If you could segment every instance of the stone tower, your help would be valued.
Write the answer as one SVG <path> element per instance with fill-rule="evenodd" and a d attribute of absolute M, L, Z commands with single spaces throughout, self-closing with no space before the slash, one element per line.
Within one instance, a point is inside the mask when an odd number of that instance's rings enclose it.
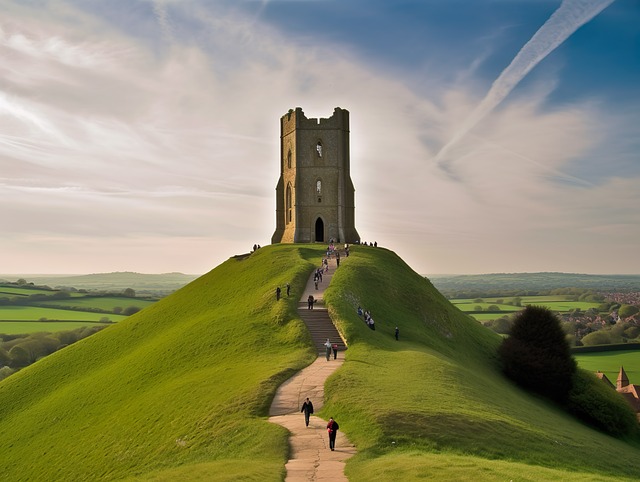
<path fill-rule="evenodd" d="M 350 173 L 349 111 L 336 107 L 331 117 L 327 119 L 307 118 L 300 107 L 284 115 L 280 121 L 281 132 L 280 151 L 280 175 L 276 190 L 276 229 L 272 237 L 271 243 L 303 243 L 336 241 L 342 243 L 357 243 L 360 239 L 355 227 L 354 189 Z"/>

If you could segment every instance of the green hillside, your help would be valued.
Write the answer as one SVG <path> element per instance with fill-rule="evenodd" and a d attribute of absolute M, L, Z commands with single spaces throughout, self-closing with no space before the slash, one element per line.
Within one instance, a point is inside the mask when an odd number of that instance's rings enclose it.
<path fill-rule="evenodd" d="M 335 417 L 360 452 L 347 463 L 347 474 L 351 480 L 416 480 L 426 478 L 438 480 L 615 480 L 640 478 L 640 445 L 622 442 L 585 427 L 543 400 L 530 396 L 516 388 L 500 374 L 494 354 L 501 339 L 456 309 L 435 290 L 428 280 L 415 273 L 392 252 L 377 247 L 358 250 L 335 274 L 325 297 L 350 342 L 346 365 L 332 377 L 328 386 L 329 400 L 322 413 Z M 370 331 L 357 316 L 356 307 L 371 310 L 377 331 Z M 393 332 L 396 324 L 400 331 L 400 342 L 394 339 Z"/>
<path fill-rule="evenodd" d="M 162 481 L 185 480 L 282 480 L 288 451 L 287 432 L 265 420 L 272 397 L 279 383 L 316 357 L 307 333 L 296 313 L 297 302 L 310 272 L 320 262 L 322 246 L 276 245 L 262 248 L 245 259 L 232 259 L 168 297 L 125 320 L 44 359 L 0 382 L 0 450 L 5 480 L 109 480 Z M 494 354 L 500 338 L 452 306 L 433 286 L 386 249 L 354 246 L 350 257 L 342 262 L 324 296 L 349 343 L 344 366 L 328 380 L 324 416 L 334 415 L 359 452 L 346 465 L 350 480 L 637 480 L 640 476 L 640 445 L 617 440 L 587 428 L 544 401 L 526 394 L 501 377 Z M 358 305 L 371 311 L 378 329 L 370 331 L 355 312 Z M 292 297 L 275 302 L 275 286 L 292 285 Z M 400 330 L 400 342 L 392 336 L 396 324 Z"/>
<path fill-rule="evenodd" d="M 3 463 L 2 480 L 56 481 L 63 480 L 229 480 L 237 476 L 249 480 L 281 480 L 287 453 L 287 435 L 285 429 L 267 422 L 265 417 L 272 397 L 279 384 L 294 372 L 312 361 L 315 356 L 307 332 L 296 314 L 297 298 L 275 302 L 274 287 L 290 281 L 298 298 L 311 270 L 320 260 L 320 251 L 288 246 L 262 249 L 246 259 L 231 259 L 177 292 L 122 322 L 50 356 L 0 382 L 0 451 Z"/>

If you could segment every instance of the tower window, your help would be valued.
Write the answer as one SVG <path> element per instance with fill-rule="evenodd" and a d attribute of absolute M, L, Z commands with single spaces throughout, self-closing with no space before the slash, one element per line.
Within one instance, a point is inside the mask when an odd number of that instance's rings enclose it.
<path fill-rule="evenodd" d="M 322 182 L 321 180 L 317 180 L 316 185 L 316 190 L 318 195 L 322 194 Z"/>
<path fill-rule="evenodd" d="M 318 157 L 322 157 L 322 144 L 319 140 L 316 146 L 316 148 L 318 155 Z"/>
<path fill-rule="evenodd" d="M 287 185 L 286 194 L 286 224 L 289 224 L 292 220 L 292 192 L 291 185 L 289 184 Z"/>
<path fill-rule="evenodd" d="M 287 167 L 290 168 L 291 168 L 292 164 L 292 155 L 290 150 L 288 151 L 287 160 Z"/>

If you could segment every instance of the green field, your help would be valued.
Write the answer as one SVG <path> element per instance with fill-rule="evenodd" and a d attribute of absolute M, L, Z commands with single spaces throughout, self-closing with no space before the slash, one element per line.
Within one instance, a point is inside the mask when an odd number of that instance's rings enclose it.
<path fill-rule="evenodd" d="M 0 274 L 0 280 L 14 280 L 22 278 L 37 285 L 46 285 L 54 288 L 59 287 L 72 287 L 94 291 L 101 291 L 120 292 L 127 288 L 132 288 L 139 294 L 164 296 L 184 286 L 199 276 L 179 273 L 147 274 L 131 272 L 114 272 L 112 273 L 103 273 L 79 275 L 9 274 Z"/>
<path fill-rule="evenodd" d="M 567 295 L 542 295 L 540 296 L 527 296 L 520 298 L 522 307 L 520 307 L 504 303 L 514 300 L 512 297 L 493 297 L 481 298 L 483 302 L 477 302 L 472 299 L 457 299 L 449 300 L 452 304 L 465 313 L 470 313 L 473 317 L 479 321 L 485 321 L 495 319 L 501 316 L 520 311 L 525 305 L 531 305 L 542 306 L 559 313 L 566 313 L 572 310 L 578 309 L 585 311 L 592 308 L 597 309 L 601 303 L 578 301 L 571 301 Z M 477 306 L 486 311 L 492 305 L 498 306 L 499 311 L 493 311 L 489 313 L 478 313 Z M 504 300 L 502 304 L 497 303 L 498 300 Z"/>
<path fill-rule="evenodd" d="M 128 316 L 120 314 L 115 314 L 113 310 L 119 307 L 121 312 L 135 307 L 139 310 L 155 304 L 156 300 L 114 295 L 98 295 L 90 293 L 70 292 L 63 292 L 51 289 L 34 289 L 8 285 L 0 285 L 0 298 L 4 298 L 0 308 L 0 334 L 28 334 L 43 331 L 52 332 L 77 328 L 107 319 L 111 322 L 119 322 Z M 37 295 L 35 300 L 32 295 Z"/>
<path fill-rule="evenodd" d="M 640 385 L 640 351 L 637 350 L 633 351 L 610 351 L 594 352 L 573 354 L 580 367 L 592 372 L 600 371 L 604 373 L 611 382 L 615 385 L 618 374 L 621 366 L 623 366 L 629 378 L 630 383 Z"/>
<path fill-rule="evenodd" d="M 467 300 L 451 300 L 452 304 L 462 311 L 465 312 L 469 312 L 478 311 L 475 307 L 480 307 L 483 311 L 494 305 L 498 307 L 500 311 L 507 313 L 520 311 L 523 308 L 518 306 L 503 304 L 498 304 L 494 302 L 470 302 Z"/>
<path fill-rule="evenodd" d="M 126 480 L 130 481 L 225 480 L 282 481 L 290 450 L 286 429 L 267 422 L 268 409 L 279 384 L 317 357 L 309 335 L 297 312 L 297 302 L 313 269 L 320 264 L 324 245 L 267 245 L 244 259 L 232 259 L 147 309 L 45 358 L 0 382 L 0 450 L 5 480 Z M 350 257 L 343 260 L 324 296 L 333 319 L 348 342 L 344 364 L 325 384 L 326 403 L 319 416 L 334 416 L 358 451 L 346 464 L 346 474 L 352 482 L 385 480 L 502 481 L 628 481 L 640 479 L 640 440 L 618 440 L 585 426 L 548 402 L 524 392 L 503 377 L 495 356 L 501 338 L 454 307 L 428 282 L 387 249 L 353 246 Z M 356 306 L 372 311 L 378 329 L 370 331 L 357 315 Z M 293 297 L 275 301 L 274 288 L 291 282 Z M 394 326 L 400 328 L 400 342 L 393 339 Z"/>
<path fill-rule="evenodd" d="M 98 321 L 102 318 L 106 317 L 113 321 L 119 321 L 127 317 L 122 315 L 98 313 L 47 308 L 28 306 L 0 306 L 0 332 L 3 326 L 1 322 L 6 321 L 38 321 L 42 319 L 58 321 Z"/>
<path fill-rule="evenodd" d="M 37 289 L 33 288 L 27 288 L 7 286 L 3 285 L 4 286 L 0 286 L 0 297 L 25 296 L 29 296 L 35 294 L 43 294 L 47 295 L 52 293 L 50 290 Z"/>
<path fill-rule="evenodd" d="M 124 308 L 130 306 L 136 306 L 142 309 L 153 304 L 157 301 L 137 298 L 123 297 L 104 297 L 84 296 L 84 297 L 60 300 L 45 301 L 35 303 L 39 305 L 55 306 L 73 308 L 94 308 L 111 311 L 116 307 Z"/>
<path fill-rule="evenodd" d="M 106 326 L 110 323 L 91 322 L 87 321 L 82 322 L 78 321 L 55 321 L 41 322 L 37 321 L 21 322 L 14 322 L 0 321 L 0 334 L 13 335 L 37 333 L 45 332 L 52 333 L 63 331 L 74 330 L 86 326 Z"/>

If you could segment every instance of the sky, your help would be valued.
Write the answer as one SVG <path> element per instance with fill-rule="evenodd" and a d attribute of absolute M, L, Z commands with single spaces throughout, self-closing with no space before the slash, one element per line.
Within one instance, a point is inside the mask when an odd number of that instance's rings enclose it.
<path fill-rule="evenodd" d="M 350 111 L 351 177 L 355 187 L 356 227 L 363 240 L 388 247 L 420 274 L 465 274 L 544 271 L 601 274 L 640 274 L 640 0 L 180 0 L 50 0 L 2 0 L 0 12 L 0 273 L 94 273 L 119 271 L 205 273 L 235 254 L 247 253 L 254 244 L 268 245 L 275 228 L 275 189 L 279 174 L 279 119 L 291 108 L 301 107 L 308 118 L 327 118 L 337 106 Z"/>

